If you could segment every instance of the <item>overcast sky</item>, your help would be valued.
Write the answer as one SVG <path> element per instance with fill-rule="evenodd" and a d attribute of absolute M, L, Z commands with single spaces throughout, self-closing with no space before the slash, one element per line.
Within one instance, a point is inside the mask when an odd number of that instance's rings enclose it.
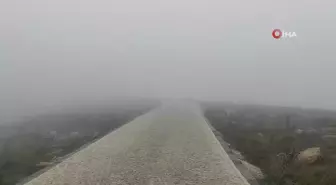
<path fill-rule="evenodd" d="M 50 106 L 64 102 L 82 99 L 128 96 L 155 97 L 190 97 L 202 99 L 246 102 L 296 106 L 328 108 L 336 109 L 336 61 L 335 46 L 336 20 L 335 1 L 331 0 L 252 0 L 136 0 L 0 0 L 0 112 L 15 114 L 15 110 L 27 111 L 42 105 Z M 276 40 L 271 37 L 271 33 L 274 27 L 297 33 L 297 38 L 282 40 Z"/>

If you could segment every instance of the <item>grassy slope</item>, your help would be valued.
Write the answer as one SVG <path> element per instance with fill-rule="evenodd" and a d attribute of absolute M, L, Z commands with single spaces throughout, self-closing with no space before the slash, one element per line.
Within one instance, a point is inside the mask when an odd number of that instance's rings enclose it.
<path fill-rule="evenodd" d="M 267 176 L 262 183 L 267 184 L 289 184 L 293 182 L 299 185 L 331 185 L 336 184 L 336 162 L 334 157 L 336 154 L 336 143 L 327 141 L 322 139 L 322 133 L 315 133 L 297 134 L 295 131 L 298 126 L 303 129 L 313 127 L 316 129 L 320 129 L 324 127 L 331 127 L 336 125 L 336 120 L 332 118 L 308 117 L 303 114 L 295 114 L 294 119 L 288 120 L 287 115 L 292 115 L 289 110 L 287 113 L 267 110 L 248 108 L 250 109 L 239 108 L 229 114 L 227 112 L 228 107 L 213 106 L 209 106 L 206 110 L 205 115 L 214 127 L 223 134 L 224 140 L 230 143 L 233 147 L 242 152 L 248 161 L 262 169 Z M 306 165 L 298 164 L 294 157 L 298 152 L 309 147 L 315 146 L 321 147 L 324 159 L 312 165 Z M 286 159 L 277 156 L 281 153 L 285 154 Z M 303 125 L 302 121 L 308 123 Z"/>

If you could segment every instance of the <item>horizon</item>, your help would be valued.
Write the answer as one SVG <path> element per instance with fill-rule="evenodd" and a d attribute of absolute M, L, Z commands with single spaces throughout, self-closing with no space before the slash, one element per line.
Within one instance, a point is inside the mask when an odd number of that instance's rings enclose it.
<path fill-rule="evenodd" d="M 100 99 L 114 99 L 121 97 L 170 98 L 188 98 L 218 101 L 227 101 L 336 110 L 336 89 L 333 85 L 335 81 L 336 57 L 333 50 L 336 39 L 332 36 L 336 31 L 336 26 L 330 23 L 335 21 L 336 15 L 332 0 L 312 1 L 297 1 L 285 0 L 280 3 L 263 0 L 250 2 L 213 0 L 209 1 L 197 0 L 173 0 L 167 1 L 145 0 L 140 2 L 129 0 L 122 1 L 96 0 L 61 0 L 55 1 L 35 0 L 24 2 L 13 0 L 4 2 L 0 8 L 0 49 L 0 117 L 14 116 L 23 113 L 37 112 L 69 103 L 78 103 Z M 275 28 L 296 33 L 297 37 L 282 39 L 273 39 L 272 32 Z"/>

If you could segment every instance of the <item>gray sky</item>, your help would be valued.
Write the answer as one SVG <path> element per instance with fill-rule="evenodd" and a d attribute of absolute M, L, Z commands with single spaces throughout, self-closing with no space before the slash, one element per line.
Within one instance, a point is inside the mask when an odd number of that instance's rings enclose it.
<path fill-rule="evenodd" d="M 0 0 L 0 112 L 15 114 L 16 110 L 27 111 L 34 107 L 49 106 L 75 100 L 91 98 L 107 98 L 123 96 L 164 97 L 189 97 L 214 100 L 226 100 L 244 102 L 329 108 L 336 109 L 336 74 L 335 37 L 331 37 L 336 31 L 336 2 L 331 0 L 287 0 L 277 1 L 271 0 L 237 1 L 215 0 L 122 0 L 118 1 L 112 0 Z M 285 40 L 276 40 L 271 37 L 273 27 L 296 32 L 297 38 Z"/>

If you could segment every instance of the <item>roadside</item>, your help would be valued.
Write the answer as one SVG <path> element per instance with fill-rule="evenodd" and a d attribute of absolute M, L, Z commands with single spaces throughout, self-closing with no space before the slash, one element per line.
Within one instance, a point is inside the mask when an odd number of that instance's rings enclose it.
<path fill-rule="evenodd" d="M 258 179 L 259 180 L 263 178 L 264 178 L 264 174 L 262 173 L 261 169 L 247 162 L 241 154 L 240 152 L 230 147 L 231 145 L 223 140 L 222 134 L 215 129 L 209 122 L 207 119 L 209 126 L 218 140 L 221 144 L 224 150 L 226 151 L 230 158 L 232 160 L 236 167 L 245 178 L 251 185 L 259 185 Z"/>
<path fill-rule="evenodd" d="M 33 119 L 24 121 L 14 126 L 2 126 L 11 131 L 0 135 L 0 185 L 11 185 L 34 177 L 42 173 L 72 155 L 73 153 L 86 147 L 91 143 L 97 141 L 108 133 L 118 128 L 133 119 L 144 113 L 149 111 L 152 107 L 135 108 L 124 109 L 84 112 L 71 113 L 53 114 L 34 117 Z"/>
<path fill-rule="evenodd" d="M 273 107 L 269 107 L 254 105 L 227 105 L 209 105 L 205 111 L 205 116 L 216 130 L 213 131 L 221 142 L 223 147 L 246 179 L 249 179 L 250 183 L 255 184 L 251 179 L 255 179 L 262 185 L 328 185 L 335 184 L 336 180 L 336 147 L 335 143 L 336 125 L 336 112 L 297 109 L 293 108 Z"/>

